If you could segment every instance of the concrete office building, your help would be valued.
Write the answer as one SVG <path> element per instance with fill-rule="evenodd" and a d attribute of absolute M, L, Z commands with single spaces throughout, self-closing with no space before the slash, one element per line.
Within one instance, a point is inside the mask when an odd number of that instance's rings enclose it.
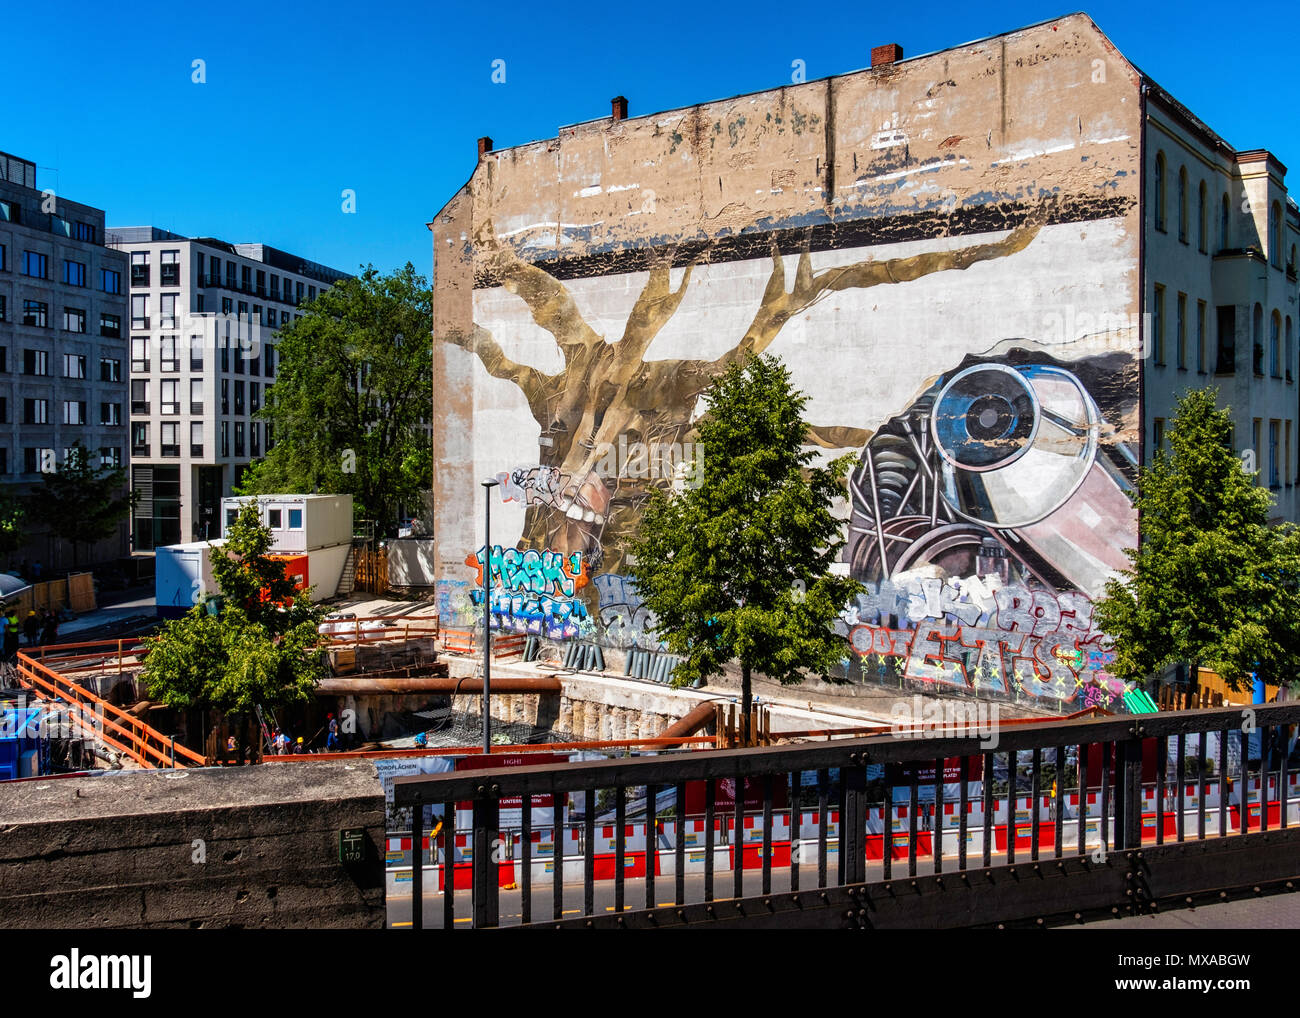
<path fill-rule="evenodd" d="M 132 484 L 141 497 L 133 513 L 132 534 L 137 551 L 220 535 L 220 504 L 250 462 L 263 456 L 275 440 L 267 424 L 254 418 L 276 373 L 275 330 L 302 316 L 298 309 L 347 274 L 262 244 L 230 244 L 211 238 L 187 238 L 155 227 L 110 228 L 108 242 L 129 257 L 130 337 L 130 451 Z"/>
<path fill-rule="evenodd" d="M 874 48 L 869 69 L 634 118 L 620 96 L 608 117 L 564 127 L 552 138 L 497 150 L 483 137 L 470 181 L 433 217 L 435 483 L 439 612 L 448 624 L 466 625 L 482 610 L 476 585 L 489 569 L 494 626 L 559 639 L 597 640 L 610 647 L 657 647 L 625 558 L 650 487 L 670 485 L 688 453 L 700 394 L 717 374 L 751 354 L 777 355 L 809 398 L 810 442 L 827 456 L 853 454 L 841 567 L 870 590 L 842 615 L 848 676 L 895 689 L 946 689 L 1060 708 L 1124 706 L 1091 605 L 1136 541 L 1137 520 L 1127 497 L 1142 461 L 1159 445 L 1179 392 L 1212 384 L 1237 417 L 1236 439 L 1279 495 L 1278 517 L 1297 518 L 1297 206 L 1287 195 L 1284 166 L 1264 149 L 1237 151 L 1122 55 L 1087 15 L 1074 15 L 907 60 L 897 44 Z M 499 478 L 491 548 L 484 548 L 481 479 Z"/>
<path fill-rule="evenodd" d="M 40 188 L 34 162 L 0 152 L 0 483 L 15 493 L 24 493 L 40 482 L 42 471 L 53 470 L 77 442 L 86 449 L 95 465 L 126 466 L 126 257 L 104 244 L 104 211 Z M 39 520 L 28 520 L 30 544 L 13 555 L 13 565 L 25 558 L 50 570 L 73 566 L 72 548 L 43 531 Z M 128 553 L 128 528 L 124 522 L 118 535 L 78 551 L 81 564 L 117 558 Z"/>

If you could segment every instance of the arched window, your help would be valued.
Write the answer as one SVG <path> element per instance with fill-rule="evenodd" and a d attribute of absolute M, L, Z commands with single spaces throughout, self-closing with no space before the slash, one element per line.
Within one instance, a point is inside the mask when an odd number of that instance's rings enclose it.
<path fill-rule="evenodd" d="M 1198 250 L 1203 253 L 1207 251 L 1207 237 L 1208 195 L 1206 183 L 1202 181 L 1199 187 L 1198 214 Z"/>
<path fill-rule="evenodd" d="M 1274 377 L 1281 377 L 1280 342 L 1280 333 L 1281 323 L 1280 314 L 1275 310 L 1270 318 L 1269 331 L 1269 350 L 1270 374 Z"/>
<path fill-rule="evenodd" d="M 1188 206 L 1187 201 L 1188 179 L 1185 167 L 1180 167 L 1178 181 L 1178 191 L 1177 195 L 1178 207 L 1178 232 L 1180 241 L 1186 243 L 1188 239 Z"/>
<path fill-rule="evenodd" d="M 1270 209 L 1269 218 L 1269 260 L 1273 266 L 1281 268 L 1281 207 L 1278 202 L 1274 202 Z"/>
<path fill-rule="evenodd" d="M 1252 331 L 1252 349 L 1253 371 L 1256 375 L 1263 375 L 1263 359 L 1264 355 L 1263 334 L 1263 315 L 1262 306 L 1257 303 L 1254 308 Z"/>
<path fill-rule="evenodd" d="M 1156 159 L 1155 178 L 1155 191 L 1154 204 L 1155 228 L 1162 231 L 1165 229 L 1165 195 L 1166 189 L 1165 178 L 1166 162 L 1163 152 L 1158 152 Z"/>
<path fill-rule="evenodd" d="M 1285 320 L 1285 344 L 1284 348 L 1285 364 L 1285 375 L 1288 382 L 1292 381 L 1294 377 L 1293 362 L 1294 351 L 1293 340 L 1293 327 L 1292 318 L 1288 315 Z"/>
<path fill-rule="evenodd" d="M 1229 218 L 1230 214 L 1229 195 L 1225 192 L 1222 197 L 1221 208 L 1219 234 L 1219 244 L 1220 250 L 1224 250 L 1228 249 L 1230 236 L 1229 227 L 1230 222 Z"/>

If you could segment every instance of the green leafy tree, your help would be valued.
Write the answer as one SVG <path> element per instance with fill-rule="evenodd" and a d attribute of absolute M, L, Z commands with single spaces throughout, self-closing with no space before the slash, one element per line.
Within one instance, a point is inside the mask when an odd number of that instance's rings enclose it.
<path fill-rule="evenodd" d="M 276 445 L 246 472 L 237 491 L 242 494 L 309 492 L 352 494 L 357 518 L 375 520 L 380 531 L 391 533 L 400 506 L 416 505 L 431 476 L 431 447 L 427 426 L 431 404 L 431 293 L 427 282 L 409 262 L 403 269 L 383 277 L 373 267 L 328 289 L 306 307 L 304 317 L 283 328 L 277 337 L 278 370 L 259 415 L 273 432 Z"/>
<path fill-rule="evenodd" d="M 675 685 L 688 685 L 722 673 L 726 663 L 738 660 L 742 679 L 742 716 L 748 718 L 752 700 L 751 678 L 755 671 L 787 685 L 802 682 L 805 672 L 827 673 L 844 658 L 844 642 L 832 632 L 838 614 L 863 588 L 855 580 L 830 573 L 842 545 L 841 524 L 830 511 L 852 459 L 846 456 L 824 467 L 812 467 L 816 454 L 806 449 L 805 396 L 792 387 L 788 373 L 778 360 L 770 356 L 731 366 L 705 393 L 707 411 L 698 425 L 696 476 L 701 483 L 672 496 L 657 488 L 651 495 L 630 552 L 635 561 L 629 570 L 645 603 L 656 616 L 656 633 L 674 653 L 684 656 L 673 677 Z"/>
<path fill-rule="evenodd" d="M 1144 678 L 1181 662 L 1212 669 L 1236 690 L 1248 684 L 1251 671 L 1270 682 L 1293 682 L 1300 671 L 1300 532 L 1292 525 L 1269 525 L 1273 499 L 1231 450 L 1231 414 L 1217 408 L 1214 389 L 1190 391 L 1179 402 L 1169 433 L 1170 452 L 1157 451 L 1151 465 L 1141 470 L 1133 499 L 1139 514 L 1139 548 L 1127 550 L 1132 566 L 1107 584 L 1105 597 L 1094 604 L 1094 620 L 1113 639 L 1116 656 L 1112 669 L 1121 678 Z"/>
<path fill-rule="evenodd" d="M 137 495 L 128 489 L 126 469 L 93 466 L 92 454 L 78 442 L 69 451 L 63 462 L 53 471 L 44 473 L 40 484 L 36 485 L 29 497 L 28 515 L 30 519 L 38 520 L 53 533 L 72 544 L 74 566 L 79 564 L 80 547 L 84 544 L 92 545 L 113 535 L 136 501 Z"/>
<path fill-rule="evenodd" d="M 150 696 L 178 709 L 212 709 L 238 719 L 242 744 L 253 708 L 308 701 L 315 686 L 326 672 L 319 626 L 325 610 L 311 603 L 308 590 L 299 591 L 285 574 L 284 564 L 268 557 L 273 533 L 261 523 L 258 505 L 252 500 L 241 508 L 222 546 L 213 546 L 209 552 L 215 578 L 221 591 L 220 602 L 196 604 L 183 618 L 167 623 L 155 637 L 147 638 L 143 678 Z"/>
<path fill-rule="evenodd" d="M 27 540 L 26 525 L 26 508 L 21 498 L 6 492 L 0 492 L 0 555 L 7 559 L 24 546 Z"/>

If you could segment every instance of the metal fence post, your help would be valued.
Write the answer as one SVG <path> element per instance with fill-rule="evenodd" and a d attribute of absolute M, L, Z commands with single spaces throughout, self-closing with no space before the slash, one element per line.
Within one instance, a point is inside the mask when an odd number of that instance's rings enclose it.
<path fill-rule="evenodd" d="M 499 820 L 499 804 L 496 793 L 480 786 L 480 791 L 473 804 L 473 901 L 474 929 L 497 927 L 499 923 L 499 872 L 496 854 Z"/>
<path fill-rule="evenodd" d="M 854 753 L 849 755 L 853 765 L 841 770 L 841 780 L 843 787 L 843 811 L 840 818 L 841 856 L 843 860 L 843 882 L 847 884 L 863 882 L 866 878 L 866 801 L 866 777 L 865 760 L 860 754 Z"/>
<path fill-rule="evenodd" d="M 422 843 L 424 834 L 423 817 L 423 796 L 417 794 L 412 810 L 412 930 L 417 931 L 423 930 L 423 874 Z"/>
<path fill-rule="evenodd" d="M 1137 849 L 1141 847 L 1142 829 L 1142 754 L 1143 746 L 1141 738 L 1132 738 L 1116 745 L 1121 755 L 1116 765 L 1117 794 L 1116 798 L 1115 833 L 1118 849 Z M 1141 732 L 1141 726 L 1136 724 L 1132 730 L 1135 736 Z"/>

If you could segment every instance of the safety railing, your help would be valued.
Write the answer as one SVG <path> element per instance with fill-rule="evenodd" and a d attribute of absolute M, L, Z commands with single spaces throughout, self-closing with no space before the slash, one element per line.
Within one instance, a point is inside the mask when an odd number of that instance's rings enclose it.
<path fill-rule="evenodd" d="M 439 812 L 443 868 L 459 822 L 470 819 L 463 836 L 471 857 L 469 906 L 440 871 L 442 928 L 470 919 L 477 928 L 500 926 L 503 803 L 519 831 L 518 897 L 511 922 L 640 928 L 724 921 L 731 925 L 934 926 L 1013 922 L 1041 925 L 1079 916 L 1147 909 L 1244 886 L 1271 888 L 1300 876 L 1300 838 L 1290 816 L 1295 767 L 1289 757 L 1291 727 L 1300 721 L 1300 703 L 1270 706 L 987 727 L 944 738 L 913 730 L 864 739 L 395 778 L 394 806 L 413 808 L 413 844 L 423 843 L 426 805 Z M 581 886 L 566 879 L 564 865 L 552 865 L 549 893 L 532 879 L 533 828 L 553 831 L 568 800 L 581 795 L 582 843 L 594 844 L 599 810 L 613 814 L 613 878 L 597 885 L 595 855 L 583 854 Z M 674 820 L 699 813 L 703 872 L 687 876 L 685 836 L 665 854 L 654 837 L 644 847 L 643 903 L 628 908 L 628 795 L 656 804 L 656 823 L 667 813 L 660 795 L 670 790 Z M 717 893 L 715 855 L 724 817 L 733 831 L 750 831 L 755 866 L 732 865 L 731 895 Z M 793 809 L 811 809 L 815 826 L 779 867 L 774 859 L 775 819 Z M 412 927 L 424 928 L 424 867 L 411 870 Z M 673 871 L 672 905 L 661 905 L 655 875 Z M 919 805 L 923 788 L 934 809 L 928 831 Z M 1002 837 L 995 832 L 997 798 L 1006 799 Z M 877 834 L 869 829 L 873 805 L 883 824 Z M 837 841 L 833 877 L 828 865 L 830 840 Z M 955 830 L 937 819 L 955 813 Z M 777 869 L 788 871 L 777 891 Z"/>
<path fill-rule="evenodd" d="M 37 693 L 73 705 L 72 720 L 89 735 L 124 754 L 143 768 L 206 766 L 205 758 L 125 711 L 65 676 L 50 666 L 56 662 L 65 668 L 70 664 L 114 660 L 119 669 L 125 655 L 124 643 L 137 641 L 104 641 L 100 643 L 67 644 L 42 647 L 46 661 L 35 658 L 28 652 L 20 651 L 17 658 L 17 670 L 20 682 Z M 104 647 L 104 653 L 96 653 L 91 649 Z M 114 656 L 107 648 L 116 644 Z"/>
<path fill-rule="evenodd" d="M 398 618 L 378 616 L 350 619 L 328 620 L 321 623 L 320 633 L 327 639 L 330 649 L 391 641 L 406 641 L 425 638 L 437 639 L 440 632 L 438 615 L 409 618 L 403 617 Z"/>

